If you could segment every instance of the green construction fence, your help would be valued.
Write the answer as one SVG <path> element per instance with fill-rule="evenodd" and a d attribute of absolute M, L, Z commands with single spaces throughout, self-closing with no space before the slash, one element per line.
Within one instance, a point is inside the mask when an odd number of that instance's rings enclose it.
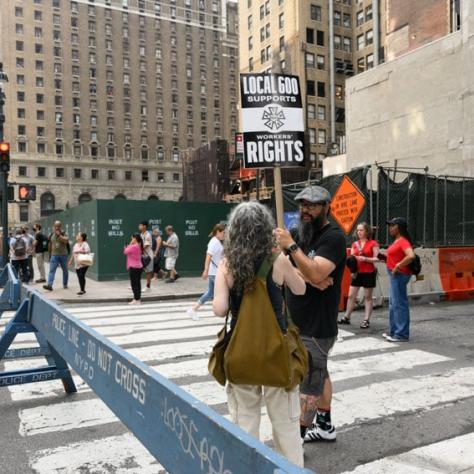
<path fill-rule="evenodd" d="M 68 235 L 73 245 L 77 232 L 87 232 L 90 247 L 95 256 L 94 265 L 88 270 L 88 277 L 101 281 L 127 279 L 123 249 L 130 241 L 131 234 L 138 231 L 138 224 L 142 221 L 149 221 L 150 229 L 157 226 L 163 234 L 166 225 L 172 225 L 180 240 L 180 248 L 177 269 L 183 276 L 197 276 L 202 272 L 209 234 L 215 224 L 226 220 L 232 206 L 224 203 L 202 203 L 162 201 L 104 200 L 91 201 L 45 218 L 41 222 L 45 234 L 49 235 L 55 220 L 61 221 L 64 230 Z"/>

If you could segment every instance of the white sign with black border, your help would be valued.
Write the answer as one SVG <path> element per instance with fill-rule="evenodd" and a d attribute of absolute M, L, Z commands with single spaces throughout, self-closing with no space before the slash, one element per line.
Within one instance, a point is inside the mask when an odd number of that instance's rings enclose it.
<path fill-rule="evenodd" d="M 271 168 L 277 166 L 286 167 L 305 166 L 304 139 L 304 132 L 305 128 L 300 86 L 298 77 L 293 75 L 271 74 L 240 74 L 242 127 L 244 142 L 244 168 Z"/>

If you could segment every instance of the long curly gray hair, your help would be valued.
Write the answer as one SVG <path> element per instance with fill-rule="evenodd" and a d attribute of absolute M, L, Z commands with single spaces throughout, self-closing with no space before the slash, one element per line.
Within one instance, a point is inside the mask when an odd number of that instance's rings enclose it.
<path fill-rule="evenodd" d="M 250 287 L 255 278 L 256 271 L 255 264 L 271 254 L 274 243 L 273 234 L 275 223 L 271 214 L 266 207 L 257 202 L 246 202 L 238 205 L 230 214 L 224 242 L 224 255 L 227 261 L 228 269 L 234 280 L 233 288 L 238 292 L 242 292 Z"/>

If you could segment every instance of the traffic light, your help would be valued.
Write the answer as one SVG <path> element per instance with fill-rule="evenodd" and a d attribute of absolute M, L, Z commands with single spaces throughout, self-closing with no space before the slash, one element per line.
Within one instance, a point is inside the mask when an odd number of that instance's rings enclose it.
<path fill-rule="evenodd" d="M 22 201 L 32 201 L 36 200 L 36 186 L 27 184 L 22 184 L 24 185 L 19 185 L 19 200 Z"/>
<path fill-rule="evenodd" d="M 8 172 L 10 169 L 10 144 L 7 142 L 0 142 L 0 171 L 3 172 Z"/>

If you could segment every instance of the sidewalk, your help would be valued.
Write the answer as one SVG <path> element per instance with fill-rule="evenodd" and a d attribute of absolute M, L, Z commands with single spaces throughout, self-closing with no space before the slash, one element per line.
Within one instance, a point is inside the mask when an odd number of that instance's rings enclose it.
<path fill-rule="evenodd" d="M 30 287 L 48 296 L 49 299 L 62 303 L 71 304 L 90 303 L 102 303 L 127 302 L 131 300 L 133 295 L 128 280 L 110 281 L 97 281 L 87 278 L 86 285 L 86 294 L 79 296 L 76 294 L 79 290 L 78 280 L 75 271 L 69 271 L 68 289 L 63 289 L 62 280 L 62 269 L 58 268 L 53 286 L 54 291 L 48 291 L 43 289 L 43 283 L 31 283 Z M 144 277 L 142 280 L 142 301 L 157 301 L 186 298 L 190 298 L 197 299 L 207 288 L 207 282 L 199 277 L 181 277 L 174 283 L 165 283 L 164 280 L 156 280 L 151 282 L 151 291 L 143 291 L 146 285 Z M 35 279 L 39 278 L 35 264 Z M 50 266 L 46 263 L 46 277 Z"/>

